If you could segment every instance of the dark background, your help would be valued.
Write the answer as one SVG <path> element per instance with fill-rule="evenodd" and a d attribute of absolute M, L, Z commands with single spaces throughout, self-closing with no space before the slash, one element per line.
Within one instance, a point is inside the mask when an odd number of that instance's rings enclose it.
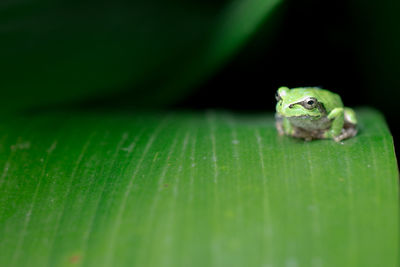
<path fill-rule="evenodd" d="M 242 0 L 206 1 L 193 0 L 105 1 L 57 1 L 35 0 L 28 2 L 9 0 L 0 3 L 0 31 L 1 43 L 0 88 L 2 95 L 0 99 L 0 112 L 8 114 L 18 112 L 33 114 L 37 112 L 51 112 L 55 110 L 138 109 L 226 109 L 243 112 L 257 112 L 274 111 L 275 104 L 274 95 L 278 87 L 320 86 L 340 94 L 347 107 L 371 106 L 383 112 L 394 135 L 399 137 L 398 114 L 398 103 L 400 80 L 400 1 L 383 0 L 378 2 L 358 0 L 346 1 L 290 0 L 280 2 L 257 27 L 255 31 L 232 53 L 217 63 L 202 55 L 215 36 L 216 28 L 231 4 L 247 2 Z M 251 19 L 252 13 L 225 23 L 239 25 Z M 229 47 L 229 42 L 219 45 L 225 49 L 215 50 L 216 58 Z"/>
<path fill-rule="evenodd" d="M 385 1 L 378 3 L 347 1 L 309 1 L 286 1 L 284 18 L 273 40 L 263 38 L 263 31 L 259 32 L 229 64 L 177 106 L 188 108 L 224 108 L 243 111 L 252 111 L 275 110 L 274 91 L 281 86 L 295 87 L 312 86 L 319 86 L 340 94 L 345 105 L 352 107 L 374 107 L 384 113 L 396 142 L 400 134 L 396 96 L 400 95 L 398 86 L 400 78 L 400 62 L 395 62 L 399 57 L 400 48 L 384 51 L 385 47 L 398 44 L 400 36 L 400 21 L 394 13 L 399 10 L 399 4 L 395 1 Z"/>
<path fill-rule="evenodd" d="M 262 39 L 262 32 L 258 33 L 225 67 L 199 88 L 186 100 L 182 101 L 182 106 L 203 108 L 212 107 L 223 107 L 244 110 L 255 110 L 274 109 L 274 101 L 271 101 L 276 89 L 281 86 L 295 87 L 308 86 L 320 86 L 339 93 L 346 101 L 348 105 L 363 105 L 368 104 L 366 95 L 360 93 L 363 86 L 363 75 L 355 54 L 350 28 L 354 26 L 354 22 L 343 4 L 339 2 L 330 3 L 328 7 L 316 1 L 311 1 L 306 5 L 300 1 L 292 1 L 287 6 L 285 17 L 273 40 L 267 39 Z"/>

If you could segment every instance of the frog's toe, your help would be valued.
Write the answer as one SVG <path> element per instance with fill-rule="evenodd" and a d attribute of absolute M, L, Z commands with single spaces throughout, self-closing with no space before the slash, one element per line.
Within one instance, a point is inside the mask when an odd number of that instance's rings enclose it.
<path fill-rule="evenodd" d="M 333 137 L 334 141 L 339 142 L 345 139 L 347 139 L 353 137 L 357 134 L 357 128 L 354 126 L 355 127 L 343 128 L 340 135 Z"/>
<path fill-rule="evenodd" d="M 341 135 L 338 136 L 333 138 L 333 139 L 335 142 L 339 142 L 343 140 L 344 139 L 346 139 Z"/>

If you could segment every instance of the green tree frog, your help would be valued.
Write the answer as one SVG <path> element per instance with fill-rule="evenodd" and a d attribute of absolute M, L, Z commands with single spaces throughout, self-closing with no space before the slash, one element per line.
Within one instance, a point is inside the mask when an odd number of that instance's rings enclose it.
<path fill-rule="evenodd" d="M 280 135 L 286 135 L 307 140 L 320 139 L 332 139 L 337 142 L 355 136 L 357 132 L 357 122 L 355 112 L 350 108 L 344 107 L 340 96 L 327 90 L 316 87 L 306 87 L 290 89 L 286 87 L 280 87 L 276 94 L 277 105 L 276 106 L 276 127 Z"/>

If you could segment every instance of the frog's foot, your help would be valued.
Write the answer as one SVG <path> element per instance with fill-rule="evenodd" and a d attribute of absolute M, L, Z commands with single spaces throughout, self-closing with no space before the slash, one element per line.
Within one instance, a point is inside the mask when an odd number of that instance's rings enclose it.
<path fill-rule="evenodd" d="M 338 136 L 333 137 L 334 141 L 339 142 L 345 139 L 351 138 L 357 134 L 357 128 L 355 124 L 350 123 L 346 122 L 341 132 Z"/>
<path fill-rule="evenodd" d="M 292 136 L 298 138 L 304 139 L 306 141 L 311 141 L 317 139 L 322 139 L 324 138 L 323 133 L 323 131 L 319 130 L 309 131 L 299 127 L 294 127 L 294 131 Z"/>

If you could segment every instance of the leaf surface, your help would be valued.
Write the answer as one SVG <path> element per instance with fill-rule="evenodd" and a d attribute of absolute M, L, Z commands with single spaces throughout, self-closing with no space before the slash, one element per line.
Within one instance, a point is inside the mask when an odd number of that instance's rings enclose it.
<path fill-rule="evenodd" d="M 228 112 L 141 114 L 118 113 L 112 114 L 89 113 L 77 114 L 60 114 L 3 120 L 0 139 L 0 266 L 397 266 L 399 247 L 398 232 L 398 173 L 391 135 L 381 115 L 373 110 L 359 108 L 360 132 L 356 137 L 339 144 L 329 140 L 305 142 L 277 135 L 272 114 L 233 114 Z"/>

